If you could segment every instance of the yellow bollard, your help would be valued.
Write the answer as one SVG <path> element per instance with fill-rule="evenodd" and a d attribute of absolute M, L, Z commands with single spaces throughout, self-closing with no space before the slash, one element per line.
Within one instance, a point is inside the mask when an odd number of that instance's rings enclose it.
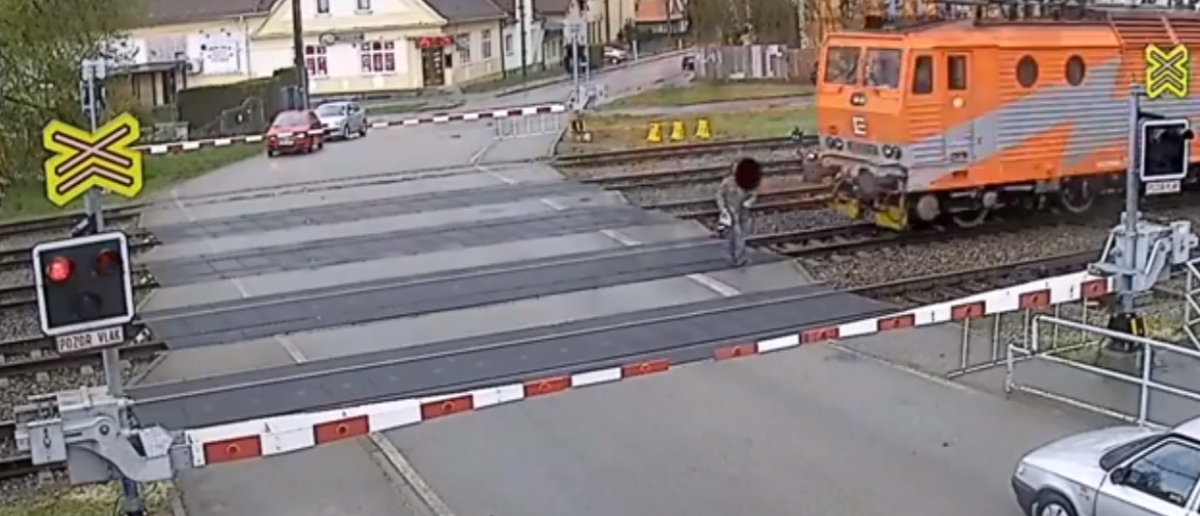
<path fill-rule="evenodd" d="M 702 118 L 698 122 L 696 133 L 696 137 L 701 140 L 708 140 L 712 138 L 709 122 L 707 119 Z"/>
<path fill-rule="evenodd" d="M 686 140 L 686 132 L 683 121 L 674 121 L 672 125 L 672 131 L 670 137 L 671 141 L 677 142 Z"/>
<path fill-rule="evenodd" d="M 662 139 L 661 130 L 661 124 L 656 122 L 650 125 L 649 133 L 647 137 L 647 141 L 651 143 L 661 143 Z"/>

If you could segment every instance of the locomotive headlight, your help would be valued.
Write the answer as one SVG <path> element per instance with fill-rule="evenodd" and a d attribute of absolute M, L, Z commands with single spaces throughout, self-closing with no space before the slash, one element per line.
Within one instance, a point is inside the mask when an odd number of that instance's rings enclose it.
<path fill-rule="evenodd" d="M 815 161 L 817 158 L 817 154 L 814 152 L 809 151 L 805 156 L 806 160 L 809 161 Z"/>
<path fill-rule="evenodd" d="M 834 138 L 832 137 L 827 140 L 827 146 L 834 150 L 840 150 L 844 148 L 844 142 L 839 138 Z"/>
<path fill-rule="evenodd" d="M 901 155 L 901 151 L 899 147 L 888 145 L 884 145 L 882 148 L 882 152 L 885 158 L 892 159 L 900 159 Z"/>

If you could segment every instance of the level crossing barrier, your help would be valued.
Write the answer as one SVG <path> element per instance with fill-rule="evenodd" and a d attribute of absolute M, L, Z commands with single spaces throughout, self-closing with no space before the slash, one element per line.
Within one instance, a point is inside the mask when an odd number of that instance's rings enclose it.
<path fill-rule="evenodd" d="M 1162 323 L 1145 322 L 1147 336 L 1135 336 L 1106 329 L 1102 318 L 1073 320 L 1061 314 L 1040 314 L 1033 317 L 1022 338 L 1008 344 L 1005 355 L 1005 389 L 1006 393 L 1032 395 L 1147 427 L 1168 428 L 1195 417 L 1200 410 L 1200 344 L 1195 338 L 1195 319 L 1197 310 L 1196 285 L 1200 283 L 1200 262 L 1192 261 L 1184 266 L 1187 288 L 1172 304 L 1160 304 Z M 1132 354 L 1114 352 L 1106 349 L 1114 339 L 1140 344 L 1140 350 Z"/>
<path fill-rule="evenodd" d="M 548 115 L 566 113 L 566 106 L 562 104 L 540 105 L 498 109 L 475 112 L 455 113 L 413 118 L 371 122 L 370 129 L 379 129 L 422 125 L 491 120 L 503 122 L 529 117 L 538 118 Z M 255 144 L 265 141 L 265 135 L 244 135 L 229 137 L 164 143 L 138 146 L 132 148 L 151 155 L 174 154 L 198 150 L 211 147 L 223 147 L 238 144 Z M 320 134 L 324 130 L 315 130 L 308 133 Z"/>
<path fill-rule="evenodd" d="M 676 366 L 665 359 L 650 358 L 636 363 L 569 375 L 530 379 L 494 387 L 435 396 L 367 404 L 354 407 L 279 416 L 184 431 L 193 467 L 292 452 L 335 441 L 403 427 L 451 415 L 580 388 L 667 371 Z M 992 328 L 989 339 L 1002 339 L 999 316 L 1014 316 L 1033 324 L 1037 313 L 1065 305 L 1098 299 L 1112 292 L 1112 279 L 1081 272 L 1036 281 L 838 325 L 802 328 L 793 333 L 753 342 L 726 344 L 714 349 L 713 360 L 732 359 L 904 329 L 927 327 L 947 323 L 961 324 L 965 343 L 976 333 L 971 326 Z M 963 362 L 962 370 L 995 367 L 1006 363 L 1001 350 L 974 363 Z"/>

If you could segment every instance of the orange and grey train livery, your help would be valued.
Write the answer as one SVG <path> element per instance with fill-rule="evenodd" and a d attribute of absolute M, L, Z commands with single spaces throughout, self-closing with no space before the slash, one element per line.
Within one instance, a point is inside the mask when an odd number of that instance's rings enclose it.
<path fill-rule="evenodd" d="M 816 94 L 821 170 L 832 171 L 838 208 L 852 217 L 873 217 L 877 224 L 902 230 L 917 222 L 949 218 L 962 227 L 979 224 L 993 211 L 1008 207 L 1041 208 L 1048 199 L 1076 214 L 1090 209 L 1098 194 L 1123 184 L 1130 135 L 1129 94 L 1131 84 L 1146 82 L 1146 47 L 1200 49 L 1200 16 L 1190 13 L 1108 11 L 1080 21 L 943 21 L 901 30 L 846 32 L 828 36 L 822 45 Z M 1143 109 L 1170 119 L 1200 117 L 1200 91 L 1141 100 Z M 1200 156 L 1193 138 L 1189 159 L 1194 163 Z M 1182 184 L 1195 184 L 1196 174 L 1190 169 Z M 1185 66 L 1195 71 L 1194 59 Z"/>

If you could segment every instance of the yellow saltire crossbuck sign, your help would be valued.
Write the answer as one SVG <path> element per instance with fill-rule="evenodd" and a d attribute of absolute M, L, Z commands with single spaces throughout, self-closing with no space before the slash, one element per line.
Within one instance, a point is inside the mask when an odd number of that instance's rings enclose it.
<path fill-rule="evenodd" d="M 1169 51 L 1164 51 L 1152 43 L 1145 48 L 1146 69 L 1145 74 L 1145 84 L 1148 97 L 1154 100 L 1168 91 L 1178 98 L 1184 98 L 1188 95 L 1190 76 L 1190 54 L 1185 45 L 1178 45 Z"/>
<path fill-rule="evenodd" d="M 94 134 L 57 120 L 50 122 L 43 131 L 44 148 L 56 154 L 45 162 L 45 183 L 49 200 L 59 206 L 64 206 L 93 187 L 100 187 L 127 197 L 133 197 L 141 191 L 143 184 L 142 153 L 129 147 L 140 138 L 140 125 L 137 119 L 129 113 L 125 113 L 103 126 Z"/>

